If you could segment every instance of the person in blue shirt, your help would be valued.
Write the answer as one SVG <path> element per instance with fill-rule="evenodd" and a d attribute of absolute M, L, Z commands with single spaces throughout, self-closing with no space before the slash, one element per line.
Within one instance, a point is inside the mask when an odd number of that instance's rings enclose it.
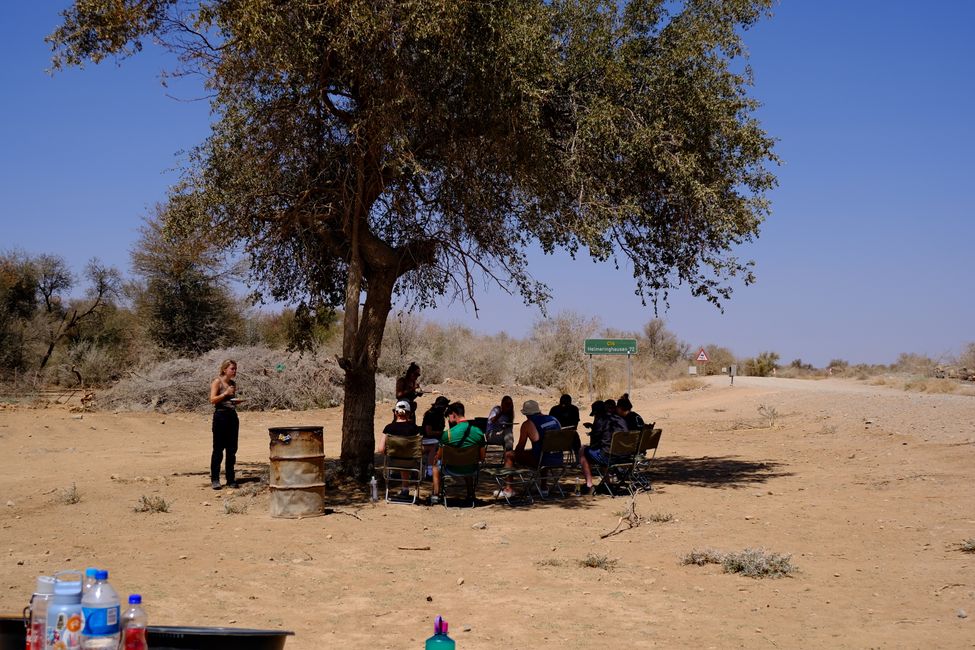
<path fill-rule="evenodd" d="M 518 441 L 514 449 L 505 453 L 505 467 L 512 467 L 516 464 L 528 467 L 538 467 L 544 437 L 548 432 L 561 430 L 561 424 L 555 417 L 542 414 L 538 402 L 534 400 L 526 400 L 520 412 L 527 417 L 520 427 Z M 495 495 L 509 498 L 514 495 L 509 481 L 504 490 L 499 492 Z M 546 463 L 557 464 L 561 462 L 561 454 L 558 458 L 546 459 Z M 544 497 L 546 484 L 543 479 L 541 485 Z M 531 450 L 525 449 L 529 440 L 532 442 Z"/>

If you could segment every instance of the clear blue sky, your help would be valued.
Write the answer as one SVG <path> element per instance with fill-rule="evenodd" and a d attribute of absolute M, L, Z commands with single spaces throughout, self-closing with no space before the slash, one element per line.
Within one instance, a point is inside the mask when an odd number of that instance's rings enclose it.
<path fill-rule="evenodd" d="M 904 0 L 787 0 L 777 7 L 774 16 L 746 34 L 764 126 L 778 141 L 780 187 L 772 193 L 773 211 L 758 241 L 739 252 L 757 261 L 758 284 L 738 288 L 723 312 L 678 292 L 664 316 L 672 330 L 694 345 L 712 342 L 727 346 L 740 356 L 775 349 L 786 362 L 797 357 L 821 366 L 836 356 L 856 362 L 891 362 L 902 351 L 936 356 L 958 352 L 966 341 L 975 341 L 975 255 L 975 69 L 975 1 L 908 2 Z M 180 153 L 206 137 L 209 116 L 206 102 L 177 101 L 195 97 L 192 88 L 162 88 L 157 75 L 164 62 L 151 52 L 124 62 L 46 76 L 49 52 L 42 39 L 56 24 L 64 1 L 11 2 L 0 29 L 2 51 L 0 125 L 3 147 L 0 157 L 0 248 L 61 254 L 78 272 L 93 255 L 126 271 L 141 218 L 173 180 Z M 555 289 L 554 311 L 573 310 L 584 314 L 615 313 L 619 319 L 604 324 L 621 329 L 639 329 L 653 314 L 639 303 L 628 273 L 588 262 L 536 257 L 535 273 Z M 540 313 L 493 289 L 481 294 L 481 319 L 457 305 L 427 316 L 466 323 L 480 331 L 524 335 Z"/>

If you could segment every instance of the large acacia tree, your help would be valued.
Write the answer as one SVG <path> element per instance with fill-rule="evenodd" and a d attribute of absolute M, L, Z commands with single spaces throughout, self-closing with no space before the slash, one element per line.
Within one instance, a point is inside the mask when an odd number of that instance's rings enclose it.
<path fill-rule="evenodd" d="M 545 303 L 549 293 L 528 274 L 526 247 L 537 243 L 546 253 L 559 249 L 601 260 L 630 259 L 637 293 L 655 302 L 680 284 L 715 304 L 729 296 L 734 275 L 751 282 L 751 263 L 734 257 L 736 245 L 755 237 L 768 209 L 764 194 L 773 185 L 771 141 L 755 119 L 748 67 L 742 63 L 742 31 L 767 13 L 772 0 L 75 0 L 51 37 L 54 68 L 129 56 L 149 40 L 176 55 L 170 74 L 200 74 L 213 109 L 212 133 L 188 160 L 184 182 L 174 191 L 197 202 L 199 218 L 245 248 L 252 259 L 255 278 L 275 299 L 343 309 L 345 392 L 342 457 L 348 471 L 363 477 L 372 460 L 375 372 L 384 326 L 395 295 L 419 307 L 456 292 L 469 297 L 483 279 L 496 282 L 530 302 Z"/>

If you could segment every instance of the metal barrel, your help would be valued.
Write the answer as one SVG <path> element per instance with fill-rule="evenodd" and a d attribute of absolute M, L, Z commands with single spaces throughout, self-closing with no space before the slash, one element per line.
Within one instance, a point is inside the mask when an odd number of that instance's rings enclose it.
<path fill-rule="evenodd" d="M 325 484 L 323 427 L 318 426 L 269 427 L 270 443 L 270 513 L 272 517 L 294 518 L 324 515 Z"/>

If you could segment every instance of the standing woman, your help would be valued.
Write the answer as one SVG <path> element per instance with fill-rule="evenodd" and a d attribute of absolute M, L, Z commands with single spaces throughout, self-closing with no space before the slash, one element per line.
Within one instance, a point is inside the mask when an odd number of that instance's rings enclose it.
<path fill-rule="evenodd" d="M 228 488 L 237 488 L 234 472 L 235 457 L 238 447 L 239 420 L 236 411 L 236 384 L 237 362 L 229 359 L 220 364 L 220 374 L 211 383 L 209 401 L 215 407 L 212 424 L 213 444 L 210 467 L 211 487 L 215 490 L 221 489 L 219 478 L 220 466 L 224 451 L 226 451 L 225 474 Z"/>
<path fill-rule="evenodd" d="M 422 371 L 417 363 L 411 362 L 403 376 L 397 379 L 395 390 L 396 401 L 404 401 L 408 402 L 411 408 L 410 413 L 410 420 L 415 423 L 416 415 L 416 398 L 422 394 L 419 384 L 419 377 Z"/>

